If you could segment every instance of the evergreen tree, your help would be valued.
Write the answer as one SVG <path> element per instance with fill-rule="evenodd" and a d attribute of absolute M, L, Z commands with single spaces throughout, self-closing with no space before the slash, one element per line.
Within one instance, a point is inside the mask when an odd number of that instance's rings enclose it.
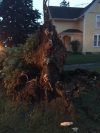
<path fill-rule="evenodd" d="M 32 0 L 3 0 L 0 5 L 0 17 L 2 17 L 2 19 L 0 23 L 0 31 L 1 37 L 4 41 L 6 38 L 6 41 L 8 37 L 13 40 L 14 44 L 16 45 L 16 44 L 25 42 L 26 39 L 28 34 L 30 34 L 36 30 L 39 24 L 36 20 L 40 18 L 40 12 L 39 14 L 38 10 L 33 10 L 32 4 Z"/>
<path fill-rule="evenodd" d="M 67 3 L 66 0 L 63 0 L 60 4 L 61 7 L 69 7 L 70 6 L 68 1 Z"/>

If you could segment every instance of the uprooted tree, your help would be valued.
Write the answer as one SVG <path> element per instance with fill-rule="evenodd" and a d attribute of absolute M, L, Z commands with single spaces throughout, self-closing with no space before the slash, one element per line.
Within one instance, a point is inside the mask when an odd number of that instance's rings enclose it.
<path fill-rule="evenodd" d="M 45 0 L 43 5 L 44 13 L 44 23 L 33 36 L 26 41 L 26 44 L 19 47 L 7 48 L 2 52 L 4 58 L 1 61 L 1 70 L 2 80 L 7 93 L 9 95 L 15 100 L 20 101 L 31 101 L 32 103 L 42 101 L 40 100 L 45 100 L 49 101 L 57 97 L 58 96 L 62 97 L 65 102 L 66 102 L 66 97 L 63 84 L 62 83 L 61 76 L 60 76 L 62 72 L 65 58 L 66 54 L 66 50 L 63 44 L 59 38 L 55 29 L 55 28 L 49 20 L 48 18 L 48 14 L 47 5 L 46 7 L 47 0 Z"/>

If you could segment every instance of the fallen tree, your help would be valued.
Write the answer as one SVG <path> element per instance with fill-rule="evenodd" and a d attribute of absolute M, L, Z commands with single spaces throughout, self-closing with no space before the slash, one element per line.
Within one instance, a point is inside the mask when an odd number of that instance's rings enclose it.
<path fill-rule="evenodd" d="M 28 39 L 25 45 L 18 48 L 7 48 L 4 50 L 6 60 L 4 60 L 2 68 L 3 82 L 8 94 L 13 97 L 14 100 L 23 101 L 21 100 L 35 102 L 39 101 L 44 100 L 50 101 L 58 96 L 61 96 L 65 101 L 66 97 L 65 94 L 64 87 L 61 80 L 61 76 L 60 76 L 63 70 L 64 61 L 66 57 L 66 50 L 63 44 L 59 38 L 56 31 L 54 26 L 50 23 L 52 22 L 48 22 L 41 26 L 36 33 L 32 37 Z"/>
<path fill-rule="evenodd" d="M 58 96 L 61 96 L 66 102 L 66 95 L 65 97 L 64 87 L 61 80 L 61 76 L 60 76 L 63 70 L 64 61 L 66 57 L 66 48 L 65 48 L 56 31 L 54 26 L 49 19 L 49 17 L 47 5 L 48 0 L 44 0 L 43 2 L 44 18 L 44 24 L 35 32 L 33 36 L 26 41 L 25 45 L 17 45 L 21 47 L 11 47 L 13 48 L 8 47 L 4 49 L 3 50 L 2 54 L 1 54 L 1 75 L 2 81 L 6 90 L 7 95 L 10 95 L 15 100 L 22 101 L 22 100 L 26 101 L 30 101 L 33 103 L 38 101 L 45 100 L 50 101 Z M 2 58 L 3 53 L 4 58 Z"/>
<path fill-rule="evenodd" d="M 64 94 L 63 85 L 61 85 L 61 80 L 60 75 L 62 72 L 63 67 L 64 63 L 65 56 L 66 54 L 66 50 L 63 45 L 61 41 L 58 37 L 54 27 L 50 22 L 48 26 L 48 27 L 44 24 L 39 30 L 37 34 L 35 36 L 38 40 L 37 44 L 34 47 L 30 57 L 28 56 L 30 55 L 30 51 L 23 54 L 23 59 L 26 63 L 30 64 L 30 60 L 28 59 L 31 58 L 31 65 L 33 65 L 33 72 L 35 75 L 33 74 L 33 77 L 29 78 L 29 75 L 32 75 L 32 73 L 29 73 L 25 75 L 25 73 L 21 74 L 20 79 L 25 79 L 25 84 L 23 81 L 19 81 L 21 82 L 20 84 L 24 83 L 26 89 L 29 96 L 30 95 L 34 100 L 34 94 L 32 91 L 34 87 L 31 87 L 35 85 L 36 83 L 37 87 L 35 91 L 38 91 L 38 96 L 39 100 L 42 99 L 50 100 L 58 95 L 64 97 Z M 26 90 L 20 87 L 19 91 L 22 92 Z M 19 85 L 15 87 L 17 91 L 18 90 L 17 88 Z M 31 94 L 29 93 L 32 92 Z"/>

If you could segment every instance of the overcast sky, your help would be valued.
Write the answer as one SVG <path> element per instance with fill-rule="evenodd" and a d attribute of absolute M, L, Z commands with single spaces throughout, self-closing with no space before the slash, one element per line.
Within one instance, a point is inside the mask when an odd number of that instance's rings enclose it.
<path fill-rule="evenodd" d="M 92 0 L 66 0 L 69 1 L 70 5 L 70 7 L 83 7 L 90 3 Z M 43 10 L 42 12 L 43 7 L 42 2 L 43 4 L 43 0 L 33 0 L 33 5 L 34 9 L 38 9 L 40 13 L 42 13 L 43 16 Z M 49 0 L 49 5 L 52 6 L 59 6 L 62 1 L 63 0 Z"/>

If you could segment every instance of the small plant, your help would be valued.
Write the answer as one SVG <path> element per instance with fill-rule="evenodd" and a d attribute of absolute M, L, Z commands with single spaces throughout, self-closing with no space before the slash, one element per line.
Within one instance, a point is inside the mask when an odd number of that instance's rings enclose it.
<path fill-rule="evenodd" d="M 72 42 L 71 40 L 71 44 L 70 42 L 72 49 L 72 51 L 75 53 L 77 53 L 79 48 L 80 42 L 77 40 L 73 40 Z"/>

